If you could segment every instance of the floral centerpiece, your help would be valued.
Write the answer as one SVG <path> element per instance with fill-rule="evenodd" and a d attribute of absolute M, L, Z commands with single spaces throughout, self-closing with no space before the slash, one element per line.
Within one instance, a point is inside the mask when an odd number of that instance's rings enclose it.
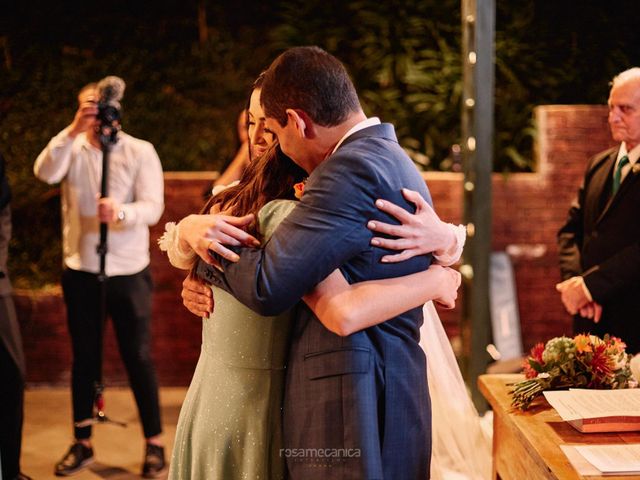
<path fill-rule="evenodd" d="M 534 346 L 524 365 L 526 380 L 516 383 L 513 390 L 512 406 L 525 411 L 534 399 L 542 394 L 543 390 L 553 390 L 571 388 L 616 389 L 633 387 L 637 385 L 632 376 L 629 364 L 631 356 L 625 352 L 626 344 L 618 338 L 607 335 L 602 339 L 594 335 L 580 334 L 573 338 L 565 337 L 557 337 L 550 340 L 544 345 L 540 343 Z"/>

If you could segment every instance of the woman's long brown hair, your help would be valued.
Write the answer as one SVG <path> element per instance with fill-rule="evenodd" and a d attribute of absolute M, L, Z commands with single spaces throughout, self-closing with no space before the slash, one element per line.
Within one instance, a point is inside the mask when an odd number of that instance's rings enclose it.
<path fill-rule="evenodd" d="M 249 149 L 250 163 L 243 173 L 237 185 L 226 189 L 222 191 L 208 200 L 200 213 L 208 214 L 213 206 L 218 205 L 220 211 L 232 216 L 242 216 L 253 213 L 255 221 L 247 227 L 247 232 L 259 239 L 262 237 L 258 219 L 258 211 L 270 201 L 277 199 L 290 199 L 295 200 L 294 185 L 307 177 L 306 172 L 283 153 L 277 141 L 262 155 L 256 159 L 251 158 L 251 149 Z M 252 87 L 252 91 L 261 88 L 264 76 L 264 72 L 258 76 Z M 191 275 L 195 276 L 195 266 L 191 270 Z"/>
<path fill-rule="evenodd" d="M 262 156 L 251 162 L 244 172 L 238 184 L 226 189 L 209 199 L 200 213 L 208 214 L 211 208 L 216 205 L 226 214 L 236 216 L 243 216 L 250 213 L 254 215 L 255 221 L 247 227 L 246 231 L 261 240 L 258 211 L 271 200 L 280 199 L 295 199 L 294 190 L 294 185 L 306 177 L 306 172 L 281 151 L 279 145 L 276 141 Z M 192 278 L 196 277 L 197 262 L 192 268 L 190 274 Z"/>
<path fill-rule="evenodd" d="M 260 228 L 258 224 L 258 212 L 267 203 L 276 199 L 290 199 L 295 200 L 294 185 L 306 177 L 306 172 L 283 153 L 276 141 L 264 154 L 250 163 L 243 173 L 238 185 L 226 189 L 209 199 L 200 213 L 208 213 L 213 206 L 218 205 L 221 212 L 235 216 L 254 215 L 255 221 L 246 230 L 254 236 L 260 237 Z"/>

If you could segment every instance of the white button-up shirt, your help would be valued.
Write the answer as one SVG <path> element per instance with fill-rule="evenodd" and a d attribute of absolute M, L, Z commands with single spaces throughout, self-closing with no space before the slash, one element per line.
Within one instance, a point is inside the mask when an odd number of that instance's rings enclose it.
<path fill-rule="evenodd" d="M 150 263 L 149 246 L 149 226 L 157 223 L 164 209 L 164 183 L 161 163 L 152 144 L 119 132 L 118 141 L 111 149 L 109 156 L 108 196 L 120 204 L 125 216 L 124 221 L 110 224 L 107 239 L 106 274 L 110 276 L 135 274 L 144 269 Z M 39 179 L 51 184 L 61 182 L 61 196 L 64 264 L 69 268 L 94 273 L 99 273 L 99 257 L 96 250 L 99 240 L 99 221 L 97 215 L 97 198 L 101 190 L 102 166 L 102 151 L 91 144 L 84 132 L 71 139 L 68 126 L 50 141 L 35 161 L 34 172 Z"/>
<path fill-rule="evenodd" d="M 618 154 L 614 168 L 613 172 L 615 172 L 621 159 L 625 156 L 628 156 L 629 160 L 628 164 L 622 167 L 621 172 L 620 181 L 621 183 L 637 162 L 640 157 L 640 144 L 635 146 L 631 151 L 627 151 L 627 147 L 625 142 L 622 142 L 618 152 Z"/>

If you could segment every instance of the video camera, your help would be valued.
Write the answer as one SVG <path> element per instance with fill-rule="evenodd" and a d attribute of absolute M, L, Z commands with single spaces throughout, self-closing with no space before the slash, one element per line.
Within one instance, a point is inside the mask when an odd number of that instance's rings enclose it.
<path fill-rule="evenodd" d="M 99 137 L 102 145 L 114 145 L 117 141 L 117 133 L 121 128 L 120 124 L 121 116 L 121 108 L 120 101 L 123 96 L 125 88 L 125 82 L 120 78 L 116 76 L 108 76 L 98 82 L 97 89 L 99 98 L 97 119 L 100 121 L 99 130 Z"/>

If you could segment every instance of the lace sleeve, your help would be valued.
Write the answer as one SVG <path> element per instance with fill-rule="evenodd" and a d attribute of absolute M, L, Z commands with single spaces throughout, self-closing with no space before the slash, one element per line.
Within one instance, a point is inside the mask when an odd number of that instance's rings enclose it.
<path fill-rule="evenodd" d="M 162 236 L 158 239 L 158 243 L 160 250 L 167 252 L 168 257 L 170 262 L 174 267 L 187 270 L 193 266 L 197 259 L 197 254 L 191 249 L 184 251 L 180 248 L 179 237 L 179 225 L 174 222 L 169 222 L 165 224 L 165 231 Z M 227 185 L 219 185 L 212 188 L 212 197 L 226 189 L 236 185 L 240 182 L 238 180 Z"/>
<path fill-rule="evenodd" d="M 434 255 L 435 262 L 440 265 L 449 266 L 455 263 L 460 259 L 466 239 L 466 227 L 463 225 L 459 225 L 447 224 L 453 230 L 455 241 L 449 249 L 443 255 Z"/>
<path fill-rule="evenodd" d="M 228 188 L 233 187 L 239 184 L 239 180 L 237 180 L 227 185 L 217 185 L 213 187 L 211 192 L 211 196 L 215 197 L 216 195 L 225 190 Z"/>
<path fill-rule="evenodd" d="M 175 267 L 187 270 L 191 268 L 196 260 L 197 254 L 192 250 L 184 251 L 180 248 L 179 237 L 179 226 L 174 222 L 169 222 L 165 224 L 165 231 L 158 241 L 159 248 L 167 253 L 170 263 Z"/>

